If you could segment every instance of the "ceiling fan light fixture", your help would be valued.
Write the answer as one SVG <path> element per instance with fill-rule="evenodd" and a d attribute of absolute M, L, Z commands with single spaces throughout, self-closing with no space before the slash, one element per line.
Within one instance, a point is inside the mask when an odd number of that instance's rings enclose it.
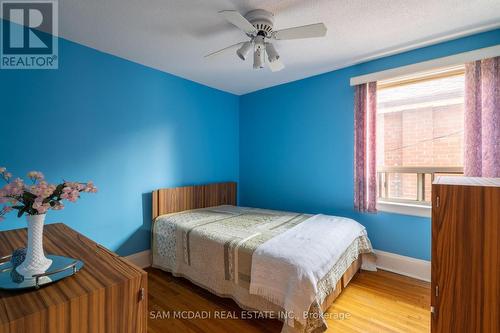
<path fill-rule="evenodd" d="M 254 61 L 253 68 L 256 69 L 263 68 L 265 64 L 265 47 L 264 36 L 260 35 L 259 35 L 254 38 Z"/>
<path fill-rule="evenodd" d="M 279 59 L 280 57 L 277 51 L 272 43 L 265 43 L 266 51 L 268 58 L 269 62 L 271 62 L 271 63 Z"/>
<path fill-rule="evenodd" d="M 254 55 L 254 59 L 253 68 L 256 69 L 263 68 L 265 63 L 265 52 L 263 48 L 257 47 L 255 50 Z"/>
<path fill-rule="evenodd" d="M 324 37 L 327 31 L 326 25 L 322 22 L 276 30 L 274 28 L 274 14 L 268 11 L 261 9 L 254 9 L 244 15 L 235 10 L 223 10 L 218 13 L 227 21 L 243 31 L 250 40 L 240 42 L 209 54 L 204 57 L 208 58 L 220 54 L 228 50 L 234 51 L 237 47 L 236 55 L 241 59 L 246 60 L 250 55 L 252 49 L 254 58 L 253 69 L 260 69 L 267 65 L 272 72 L 276 72 L 281 70 L 285 67 L 280 56 L 272 43 L 273 40 L 287 40 L 313 38 Z M 266 53 L 268 58 L 266 61 Z"/>
<path fill-rule="evenodd" d="M 236 53 L 241 60 L 246 60 L 249 54 L 252 49 L 252 45 L 253 46 L 251 41 L 246 41 L 248 42 L 243 43 L 241 47 L 236 51 Z"/>

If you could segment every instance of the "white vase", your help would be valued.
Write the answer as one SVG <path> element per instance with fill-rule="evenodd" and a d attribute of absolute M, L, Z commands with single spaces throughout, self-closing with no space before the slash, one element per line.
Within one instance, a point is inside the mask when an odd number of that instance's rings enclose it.
<path fill-rule="evenodd" d="M 27 215 L 28 233 L 28 242 L 25 260 L 16 268 L 17 272 L 26 278 L 30 278 L 34 275 L 43 273 L 50 267 L 52 260 L 45 257 L 43 246 L 43 227 L 46 214 L 41 214 L 39 215 Z"/>

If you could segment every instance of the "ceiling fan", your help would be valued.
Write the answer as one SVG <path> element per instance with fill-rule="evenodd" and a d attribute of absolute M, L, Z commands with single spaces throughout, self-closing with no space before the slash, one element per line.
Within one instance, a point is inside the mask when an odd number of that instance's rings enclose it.
<path fill-rule="evenodd" d="M 280 56 L 271 42 L 273 40 L 284 40 L 321 37 L 325 36 L 327 29 L 324 23 L 319 23 L 284 29 L 275 31 L 273 30 L 274 18 L 274 14 L 262 9 L 257 9 L 249 12 L 244 16 L 234 10 L 225 10 L 219 12 L 225 19 L 243 31 L 251 40 L 237 43 L 217 51 L 211 53 L 205 56 L 206 58 L 218 55 L 233 48 L 238 47 L 236 53 L 240 59 L 246 60 L 251 51 L 253 51 L 253 68 L 258 69 L 263 68 L 265 63 L 266 53 L 268 60 L 268 65 L 272 72 L 285 68 L 280 59 Z"/>

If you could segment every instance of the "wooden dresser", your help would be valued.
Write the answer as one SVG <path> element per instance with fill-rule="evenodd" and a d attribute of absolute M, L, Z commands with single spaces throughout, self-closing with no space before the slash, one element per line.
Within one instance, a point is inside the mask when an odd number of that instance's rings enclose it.
<path fill-rule="evenodd" d="M 432 277 L 431 290 L 432 317 L 431 324 L 432 332 L 466 332 L 485 333 L 500 332 L 500 178 L 444 177 L 438 177 L 432 187 Z"/>
<path fill-rule="evenodd" d="M 63 224 L 45 225 L 44 240 L 44 248 L 47 253 L 67 256 L 81 259 L 85 266 L 75 275 L 37 290 L 18 292 L 0 291 L 0 333 L 10 332 L 37 333 L 82 332 L 89 333 L 109 332 L 124 333 L 147 333 L 147 273 L 129 262 Z M 9 255 L 15 248 L 24 247 L 27 235 L 26 228 L 0 232 L 0 256 Z"/>

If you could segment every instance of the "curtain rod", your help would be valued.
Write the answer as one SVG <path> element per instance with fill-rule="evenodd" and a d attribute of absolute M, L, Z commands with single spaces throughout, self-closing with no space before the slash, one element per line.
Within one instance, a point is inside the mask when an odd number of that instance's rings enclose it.
<path fill-rule="evenodd" d="M 350 85 L 352 86 L 380 80 L 392 79 L 398 77 L 443 67 L 459 65 L 469 62 L 482 59 L 500 56 L 500 45 L 497 45 L 488 47 L 444 57 L 422 62 L 400 67 L 390 69 L 359 76 L 353 77 L 350 80 Z"/>

